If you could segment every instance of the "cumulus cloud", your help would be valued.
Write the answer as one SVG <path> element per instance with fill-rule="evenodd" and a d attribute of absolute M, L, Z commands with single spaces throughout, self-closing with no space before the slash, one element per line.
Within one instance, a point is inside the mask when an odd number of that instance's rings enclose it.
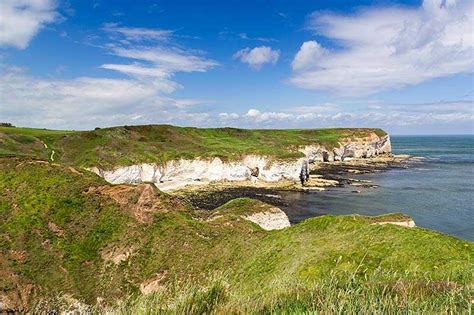
<path fill-rule="evenodd" d="M 0 0 L 0 46 L 13 47 L 20 49 L 25 49 L 31 40 L 45 24 L 51 23 L 58 19 L 59 15 L 56 11 L 56 1 L 52 0 Z"/>
<path fill-rule="evenodd" d="M 249 109 L 246 113 L 240 115 L 236 113 L 219 113 L 219 125 L 255 128 L 312 128 L 335 127 L 379 127 L 391 130 L 396 130 L 400 133 L 406 133 L 415 130 L 434 133 L 442 126 L 449 127 L 453 130 L 457 127 L 463 130 L 470 126 L 470 130 L 474 130 L 474 102 L 470 100 L 443 101 L 430 103 L 397 104 L 393 103 L 375 102 L 364 107 L 360 104 L 350 104 L 346 106 L 330 103 L 325 103 L 308 106 L 298 106 L 280 111 L 263 111 L 253 108 Z M 215 125 L 214 119 L 208 123 Z M 228 118 L 233 115 L 232 119 Z"/>
<path fill-rule="evenodd" d="M 260 110 L 254 109 L 249 109 L 245 116 L 246 117 L 251 119 L 258 123 L 259 122 L 275 121 L 279 121 L 288 119 L 293 118 L 293 115 L 291 114 L 286 113 L 282 112 L 261 112 Z"/>
<path fill-rule="evenodd" d="M 315 41 L 308 41 L 303 43 L 295 57 L 292 63 L 292 68 L 297 71 L 306 69 L 311 68 L 315 68 L 324 56 L 328 53 L 326 49 L 322 48 L 320 44 Z"/>
<path fill-rule="evenodd" d="M 241 117 L 236 113 L 228 113 L 222 112 L 224 113 L 219 113 L 219 118 L 224 121 L 235 120 Z"/>
<path fill-rule="evenodd" d="M 472 27 L 474 23 L 474 2 L 470 0 L 425 0 L 420 8 L 389 7 L 364 9 L 353 15 L 346 15 L 316 12 L 311 15 L 308 27 L 316 34 L 337 42 L 342 48 L 334 51 L 323 47 L 316 41 L 308 41 L 302 44 L 292 63 L 294 72 L 290 80 L 296 86 L 309 89 L 329 90 L 344 94 L 367 94 L 416 84 L 435 78 L 474 71 L 474 35 Z"/>
<path fill-rule="evenodd" d="M 238 51 L 233 55 L 233 58 L 241 61 L 242 62 L 248 64 L 252 68 L 256 70 L 260 70 L 263 65 L 269 63 L 274 64 L 278 61 L 280 54 L 280 50 L 274 50 L 270 47 L 266 46 L 259 46 L 261 47 L 256 47 L 252 49 L 248 47 Z"/>

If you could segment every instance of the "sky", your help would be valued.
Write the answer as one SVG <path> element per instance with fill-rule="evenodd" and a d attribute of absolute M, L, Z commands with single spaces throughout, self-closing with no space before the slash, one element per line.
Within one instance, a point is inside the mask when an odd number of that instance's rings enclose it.
<path fill-rule="evenodd" d="M 281 128 L 368 127 L 382 128 L 392 134 L 474 134 L 474 0 L 376 1 L 257 0 L 253 1 L 166 0 L 0 0 L 0 121 L 31 127 L 80 130 L 120 125 L 159 124 L 204 127 Z"/>

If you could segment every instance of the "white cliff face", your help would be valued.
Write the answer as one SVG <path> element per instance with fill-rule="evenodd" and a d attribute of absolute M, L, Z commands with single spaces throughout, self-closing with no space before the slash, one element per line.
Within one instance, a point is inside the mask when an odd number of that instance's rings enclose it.
<path fill-rule="evenodd" d="M 290 222 L 287 216 L 281 209 L 274 207 L 265 212 L 261 212 L 246 216 L 244 218 L 258 225 L 265 230 L 277 230 L 285 228 L 290 226 Z"/>
<path fill-rule="evenodd" d="M 376 225 L 384 225 L 389 224 L 396 225 L 404 227 L 412 228 L 416 227 L 414 220 L 409 220 L 405 221 L 394 221 L 378 222 L 373 224 Z"/>
<path fill-rule="evenodd" d="M 187 185 L 225 180 L 230 181 L 242 181 L 252 179 L 251 170 L 258 168 L 258 179 L 269 182 L 274 182 L 282 180 L 298 181 L 301 169 L 305 162 L 319 162 L 341 160 L 349 158 L 369 158 L 378 154 L 391 153 L 390 136 L 379 137 L 374 134 L 367 138 L 356 141 L 341 142 L 339 147 L 329 150 L 320 146 L 307 146 L 299 150 L 306 156 L 291 161 L 283 160 L 275 160 L 267 157 L 251 155 L 247 156 L 240 161 L 225 162 L 218 158 L 210 159 L 195 159 L 191 160 L 185 159 L 169 161 L 162 165 L 148 163 L 115 168 L 111 170 L 101 170 L 95 167 L 89 169 L 113 184 L 135 184 L 145 182 L 153 182 L 159 188 L 165 191 L 182 188 Z"/>
<path fill-rule="evenodd" d="M 389 135 L 379 137 L 374 134 L 367 138 L 354 141 L 345 141 L 341 143 L 339 147 L 329 150 L 324 147 L 318 146 L 307 146 L 299 151 L 302 151 L 310 162 L 326 162 L 339 161 L 351 158 L 369 158 L 381 154 L 391 153 L 391 144 Z"/>
<path fill-rule="evenodd" d="M 251 179 L 251 169 L 259 168 L 259 172 L 258 179 L 266 181 L 278 181 L 284 179 L 297 181 L 304 158 L 293 161 L 276 161 L 270 162 L 266 157 L 248 156 L 241 161 L 224 163 L 221 159 L 205 160 L 204 159 L 169 161 L 165 165 L 149 164 L 144 164 L 121 167 L 107 171 L 94 168 L 89 169 L 113 184 L 136 184 L 144 182 L 153 182 L 159 189 L 166 190 L 178 189 L 190 184 L 198 184 L 201 182 L 210 182 L 223 180 L 232 181 L 242 181 Z"/>

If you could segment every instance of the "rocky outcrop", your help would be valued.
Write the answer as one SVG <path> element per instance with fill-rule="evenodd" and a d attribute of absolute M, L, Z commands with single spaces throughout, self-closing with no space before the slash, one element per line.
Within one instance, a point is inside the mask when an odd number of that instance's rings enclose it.
<path fill-rule="evenodd" d="M 308 145 L 299 149 L 305 156 L 301 158 L 292 160 L 278 160 L 263 156 L 248 155 L 239 161 L 225 162 L 218 158 L 210 159 L 185 159 L 169 161 L 161 165 L 157 164 L 147 163 L 116 168 L 112 170 L 102 170 L 96 167 L 88 169 L 99 175 L 112 184 L 136 184 L 150 181 L 163 191 L 182 188 L 184 186 L 216 181 L 242 181 L 252 179 L 252 171 L 258 168 L 258 180 L 273 182 L 283 180 L 298 181 L 302 167 L 305 163 L 326 162 L 345 160 L 352 158 L 369 158 L 380 154 L 391 153 L 390 139 L 388 135 L 380 137 L 373 133 L 367 137 L 354 140 L 348 139 L 341 141 L 337 147 L 329 149 L 319 145 Z"/>
<path fill-rule="evenodd" d="M 157 212 L 167 212 L 167 206 L 162 203 L 159 196 L 156 191 L 157 189 L 151 184 L 141 184 L 136 186 L 122 185 L 111 186 L 107 185 L 96 187 L 91 187 L 83 194 L 98 194 L 110 197 L 118 203 L 124 211 L 133 215 L 140 223 L 149 223 L 153 222 L 154 215 L 153 214 Z"/>
<path fill-rule="evenodd" d="M 165 271 L 155 275 L 155 276 L 142 282 L 140 285 L 140 292 L 145 295 L 147 295 L 164 289 L 163 280 L 166 278 L 167 272 Z"/>
<path fill-rule="evenodd" d="M 315 146 L 307 146 L 301 150 L 308 159 L 310 163 L 315 162 L 322 162 L 343 161 L 352 158 L 369 158 L 377 155 L 391 153 L 391 145 L 390 138 L 388 135 L 380 137 L 373 133 L 369 137 L 353 140 L 348 139 L 341 142 L 339 146 L 332 149 L 328 149 L 322 146 L 317 145 Z"/>
<path fill-rule="evenodd" d="M 274 207 L 267 210 L 267 211 L 255 213 L 250 215 L 244 216 L 245 219 L 250 221 L 258 225 L 265 230 L 277 230 L 285 228 L 290 226 L 290 222 L 287 215 L 279 208 Z"/>
<path fill-rule="evenodd" d="M 396 225 L 404 227 L 412 228 L 416 227 L 414 220 L 410 219 L 409 220 L 403 221 L 387 221 L 372 223 L 375 225 L 382 225 L 389 224 Z"/>

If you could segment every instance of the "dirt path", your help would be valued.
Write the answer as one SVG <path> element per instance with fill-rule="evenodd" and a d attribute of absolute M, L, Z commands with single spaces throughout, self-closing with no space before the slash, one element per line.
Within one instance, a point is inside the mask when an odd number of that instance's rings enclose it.
<path fill-rule="evenodd" d="M 54 162 L 54 158 L 55 152 L 54 150 L 51 150 L 50 158 L 51 162 Z M 41 142 L 44 146 L 45 149 L 48 149 L 48 145 L 45 142 L 41 141 Z"/>

